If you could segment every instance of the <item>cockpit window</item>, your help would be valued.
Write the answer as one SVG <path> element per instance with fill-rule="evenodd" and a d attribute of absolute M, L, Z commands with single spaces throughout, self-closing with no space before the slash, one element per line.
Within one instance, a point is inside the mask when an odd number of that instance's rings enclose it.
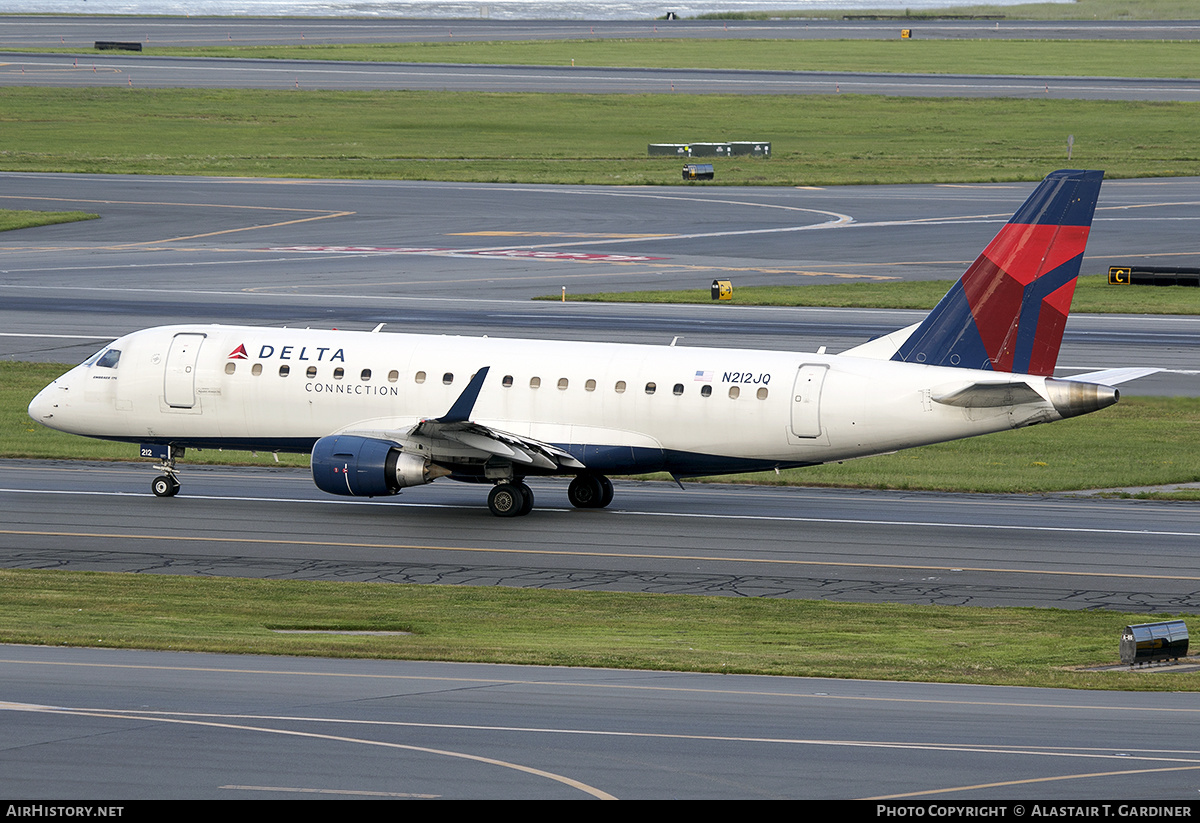
<path fill-rule="evenodd" d="M 112 348 L 101 351 L 95 358 L 94 366 L 108 368 L 116 369 L 121 356 L 121 351 Z"/>
<path fill-rule="evenodd" d="M 99 358 L 108 351 L 107 346 L 97 351 L 85 360 L 81 365 L 90 367 L 94 365 Z"/>

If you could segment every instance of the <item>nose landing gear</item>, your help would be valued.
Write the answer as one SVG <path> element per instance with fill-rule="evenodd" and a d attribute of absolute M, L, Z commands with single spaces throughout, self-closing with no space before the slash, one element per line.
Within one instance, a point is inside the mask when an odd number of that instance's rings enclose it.
<path fill-rule="evenodd" d="M 166 474 L 156 477 L 152 482 L 152 490 L 155 496 L 162 497 L 174 497 L 178 492 L 181 485 L 176 476 L 172 474 Z"/>
<path fill-rule="evenodd" d="M 140 446 L 140 453 L 142 457 L 155 457 L 159 459 L 158 469 L 162 473 L 152 481 L 151 490 L 156 497 L 172 497 L 177 494 L 181 486 L 177 475 L 176 460 L 184 455 L 184 449 L 166 445 L 153 444 Z"/>

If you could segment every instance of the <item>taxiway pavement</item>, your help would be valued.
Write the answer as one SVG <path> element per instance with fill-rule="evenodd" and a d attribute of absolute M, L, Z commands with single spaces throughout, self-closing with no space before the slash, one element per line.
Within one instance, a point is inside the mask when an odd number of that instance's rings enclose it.
<path fill-rule="evenodd" d="M 333 660 L 2 646 L 4 745 L 0 750 L 0 787 L 10 802 L 20 798 L 143 799 L 700 799 L 869 798 L 921 805 L 1053 796 L 1055 803 L 1117 797 L 1124 808 L 1169 807 L 1190 797 L 1200 759 L 1192 731 L 1198 708 L 1189 694 L 1127 693 L 606 670 L 542 668 L 375 660 Z"/>
<path fill-rule="evenodd" d="M 415 488 L 388 500 L 345 500 L 318 492 L 306 469 L 183 467 L 181 495 L 164 501 L 149 494 L 153 465 L 0 460 L 0 500 L 7 515 L 0 529 L 0 567 L 323 580 L 456 584 L 945 605 L 1028 606 L 1176 613 L 1200 610 L 1200 560 L 1191 549 L 1200 541 L 1200 510 L 1176 503 L 1068 496 L 973 495 L 719 485 L 618 482 L 613 505 L 605 510 L 575 510 L 567 503 L 565 481 L 529 480 L 537 499 L 536 515 L 500 525 L 484 506 L 485 487 L 448 483 Z"/>

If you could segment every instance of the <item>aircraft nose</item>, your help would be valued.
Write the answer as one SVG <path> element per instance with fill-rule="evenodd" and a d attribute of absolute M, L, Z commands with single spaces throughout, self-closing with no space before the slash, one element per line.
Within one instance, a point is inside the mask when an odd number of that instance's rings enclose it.
<path fill-rule="evenodd" d="M 62 392 L 56 381 L 39 392 L 31 401 L 28 408 L 28 415 L 37 422 L 51 427 L 58 405 L 58 401 L 56 395 Z"/>

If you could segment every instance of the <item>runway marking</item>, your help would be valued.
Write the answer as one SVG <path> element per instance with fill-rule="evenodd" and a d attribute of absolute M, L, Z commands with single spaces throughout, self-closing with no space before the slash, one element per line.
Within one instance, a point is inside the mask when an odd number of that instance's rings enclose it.
<path fill-rule="evenodd" d="M 184 236 L 103 247 L 109 249 L 125 249 L 143 246 L 209 237 L 249 231 L 287 226 L 309 222 L 355 215 L 354 211 L 344 211 L 340 212 L 331 212 L 314 216 L 265 224 L 259 224 Z"/>
<path fill-rule="evenodd" d="M 90 198 L 71 198 L 67 197 L 0 194 L 0 200 L 30 200 L 54 202 L 97 204 L 110 205 L 162 206 L 257 211 L 295 212 L 315 214 L 329 214 L 331 210 L 274 206 L 246 205 L 211 203 L 157 201 L 121 200 Z M 236 182 L 242 182 L 236 178 L 232 178 Z"/>
<path fill-rule="evenodd" d="M 261 229 L 267 229 L 314 221 L 355 215 L 354 211 L 337 211 L 284 207 L 205 203 L 110 200 L 21 195 L 0 195 L 0 199 L 13 200 L 31 200 L 55 202 L 114 205 L 128 205 L 224 209 L 256 211 L 296 212 L 314 215 L 308 217 L 183 236 L 139 242 L 91 247 L 110 250 L 132 249 L 162 243 L 167 243 Z"/>
<path fill-rule="evenodd" d="M 279 793 L 292 793 L 384 798 L 440 799 L 443 795 L 399 792 L 370 791 L 343 789 L 321 789 L 301 787 L 284 787 L 237 785 L 222 785 L 217 788 L 229 790 L 256 791 Z"/>
<path fill-rule="evenodd" d="M 885 696 L 879 697 L 811 691 L 800 692 L 777 689 L 743 689 L 664 685 L 656 680 L 640 683 L 541 678 L 525 679 L 506 677 L 473 677 L 458 675 L 425 675 L 391 674 L 220 666 L 194 666 L 124 663 L 35 660 L 16 658 L 0 658 L 0 663 L 39 666 L 217 674 L 272 675 L 287 677 L 343 678 L 353 680 L 371 680 L 497 686 L 541 686 L 569 689 L 586 689 L 681 694 L 715 695 L 843 702 L 890 703 L 925 706 L 1008 708 L 1020 711 L 1040 709 L 1056 713 L 1075 710 L 1134 714 L 1159 713 L 1186 715 L 1200 714 L 1200 705 L 1178 707 L 1114 705 L 1088 705 L 1070 701 L 1057 702 L 1039 701 L 947 699 Z M 852 686 L 856 681 L 824 678 L 796 678 L 780 677 L 780 682 L 798 682 L 819 687 L 827 683 Z M 1145 754 L 1200 755 L 1200 752 L 1120 748 L 1121 753 L 1137 752 Z M 50 706 L 0 701 L 0 710 L 32 708 L 54 709 Z M 966 685 L 971 690 L 992 691 L 998 687 L 988 685 Z M 491 728 L 441 724 L 445 728 Z M 373 721 L 404 726 L 409 721 Z M 617 670 L 623 675 L 643 675 L 647 673 Z M 702 677 L 718 683 L 711 673 L 698 673 Z M 1059 752 L 1063 748 L 1024 747 Z M 1084 747 L 1070 747 L 1084 753 L 1096 750 Z M 341 722 L 349 723 L 368 722 L 346 720 Z M 184 714 L 180 712 L 163 712 L 172 715 Z M 976 744 L 975 748 L 985 748 L 985 744 Z M 582 669 L 591 672 L 610 670 Z M 1003 748 L 997 743 L 990 748 Z"/>
<path fill-rule="evenodd" d="M 612 266 L 641 267 L 647 274 L 658 277 L 695 272 L 725 272 L 809 276 L 827 276 L 844 279 L 880 281 L 894 281 L 902 278 L 892 275 L 826 272 L 771 266 L 724 266 L 708 264 L 662 263 L 634 261 L 604 261 L 564 258 L 552 259 L 526 258 L 522 261 L 594 264 L 600 261 Z M 407 287 L 431 284 L 441 285 L 475 283 L 491 283 L 501 279 L 506 283 L 530 281 L 547 283 L 547 290 L 562 280 L 587 280 L 612 277 L 611 271 L 606 268 L 592 273 L 565 273 L 557 271 L 546 274 L 537 273 L 524 276 L 509 274 L 484 274 L 474 277 L 460 277 L 423 280 L 411 279 L 397 281 L 339 282 L 341 286 L 379 288 L 387 286 Z M 245 292 L 260 295 L 300 295 L 315 297 L 323 293 L 307 291 L 308 288 L 329 288 L 329 283 L 308 286 L 270 286 L 245 288 Z M 433 255 L 457 259 L 505 259 L 492 255 L 473 256 L 465 253 Z M 758 308 L 801 309 L 806 307 L 762 307 Z M 330 295 L 345 298 L 348 293 Z M 568 303 L 573 301 L 568 293 Z"/>
<path fill-rule="evenodd" d="M 566 237 L 578 239 L 634 239 L 670 237 L 670 234 L 626 233 L 594 233 L 543 231 L 496 231 L 448 232 L 445 236 L 475 236 L 498 237 Z"/>
<path fill-rule="evenodd" d="M 539 250 L 525 247 L 478 249 L 462 249 L 427 247 L 338 246 L 303 246 L 271 247 L 265 251 L 282 252 L 389 255 L 419 255 L 453 257 L 476 256 L 558 261 L 637 263 L 667 259 L 669 258 L 631 255 Z"/>
<path fill-rule="evenodd" d="M 561 783 L 598 799 L 615 800 L 615 796 L 577 780 L 558 774 L 509 761 L 461 752 L 390 742 L 294 730 L 252 726 L 248 725 L 157 716 L 152 713 L 81 709 L 58 707 L 33 706 L 25 707 L 20 704 L 9 703 L 4 707 L 11 710 L 85 717 L 92 717 L 116 719 L 137 719 L 149 722 L 207 727 L 322 740 L 402 750 L 466 760 L 513 770 Z M 245 717 L 233 715 L 209 715 L 216 717 Z M 273 718 L 260 717 L 256 719 L 264 720 Z"/>
<path fill-rule="evenodd" d="M 73 335 L 61 334 L 33 333 L 0 332 L 0 337 L 25 338 L 50 339 L 100 340 L 109 341 L 114 339 L 113 335 L 98 336 L 94 335 L 81 335 L 77 334 Z"/>
<path fill-rule="evenodd" d="M 835 560 L 811 560 L 713 555 L 601 551 L 593 549 L 564 550 L 460 546 L 297 539 L 161 534 L 148 534 L 7 529 L 0 529 L 0 535 L 173 542 L 210 544 L 217 543 L 392 550 L 410 550 L 550 557 L 595 557 L 644 560 L 688 560 L 700 562 L 753 564 L 804 567 L 911 570 L 961 573 L 965 572 L 1145 580 L 1200 581 L 1200 575 L 1176 575 L 1141 573 L 981 567 L 953 564 L 872 563 Z M 1176 532 L 1147 530 L 976 524 L 777 516 L 660 513 L 611 510 L 610 516 L 639 516 L 843 525 L 924 527 L 928 528 L 1126 535 L 1196 539 L 1200 532 Z M 393 505 L 398 507 L 464 509 L 473 507 L 453 505 L 294 500 L 279 498 L 256 498 L 189 495 L 190 500 L 269 502 L 339 505 Z M 10 493 L 70 495 L 87 494 L 91 495 L 146 498 L 144 494 L 101 492 L 43 491 L 23 489 L 0 489 Z M 546 508 L 542 511 L 570 511 Z"/>
<path fill-rule="evenodd" d="M 863 798 L 865 800 L 891 800 L 904 798 L 937 795 L 955 792 L 1010 786 L 1018 786 L 1061 781 L 1161 773 L 1183 771 L 1193 771 L 1200 769 L 1200 765 L 1097 772 L 1025 779 L 959 786 L 882 796 Z M 1069 805 L 1065 802 L 1057 805 Z"/>
<path fill-rule="evenodd" d="M 624 738 L 629 739 L 681 740 L 709 743 L 749 743 L 771 745 L 883 749 L 894 750 L 1085 759 L 1183 762 L 1187 765 L 1061 775 L 933 789 L 868 798 L 876 800 L 935 795 L 976 789 L 1106 777 L 1200 770 L 1200 753 L 1190 751 L 1096 750 L 1083 750 L 1073 747 L 1058 749 L 1044 747 L 1000 746 L 959 743 L 916 743 L 900 741 L 842 740 L 836 739 L 641 732 L 613 730 L 427 723 L 290 716 L 61 708 L 10 703 L 3 706 L 11 710 L 85 717 L 119 718 L 250 731 L 387 747 L 448 756 L 510 768 L 560 782 L 603 799 L 617 798 L 579 781 L 534 768 L 469 754 L 366 739 L 223 722 L 217 720 L 264 721 L 388 727 Z"/>
<path fill-rule="evenodd" d="M 731 87 L 794 89 L 816 88 L 825 92 L 835 80 L 848 88 L 877 89 L 882 85 L 890 89 L 953 92 L 1020 92 L 1043 96 L 1048 82 L 1055 85 L 1054 93 L 1072 93 L 1129 92 L 1124 86 L 1090 84 L 1077 76 L 1051 76 L 1032 78 L 1013 76 L 999 80 L 983 75 L 958 78 L 935 75 L 890 74 L 882 78 L 867 77 L 861 72 L 795 72 L 781 79 L 759 76 L 743 78 L 728 70 L 707 70 L 708 76 L 697 76 L 695 71 L 680 70 L 674 83 L 681 88 L 693 84 L 711 93 L 716 82 Z M 538 67 L 539 72 L 534 74 L 510 71 L 474 70 L 466 66 L 451 69 L 425 64 L 402 64 L 367 66 L 360 68 L 307 67 L 281 60 L 279 67 L 256 66 L 254 70 L 264 75 L 319 77 L 368 77 L 387 80 L 414 78 L 425 81 L 440 81 L 444 78 L 535 81 L 545 86 L 556 87 L 569 82 L 573 90 L 582 82 L 604 83 L 612 87 L 663 83 L 658 78 L 636 69 L 616 74 L 591 75 L 558 67 Z M 236 61 L 231 65 L 190 63 L 178 65 L 176 69 L 194 74 L 244 73 L 247 68 Z M 1158 86 L 1138 84 L 1138 94 L 1169 93 L 1183 100 L 1187 95 L 1200 94 L 1200 88 L 1168 83 Z M 123 64 L 106 60 L 106 65 L 118 70 L 145 69 L 145 64 Z M 20 64 L 39 68 L 55 65 L 32 57 Z M 1162 82 L 1164 78 L 1147 78 L 1145 82 Z"/>

